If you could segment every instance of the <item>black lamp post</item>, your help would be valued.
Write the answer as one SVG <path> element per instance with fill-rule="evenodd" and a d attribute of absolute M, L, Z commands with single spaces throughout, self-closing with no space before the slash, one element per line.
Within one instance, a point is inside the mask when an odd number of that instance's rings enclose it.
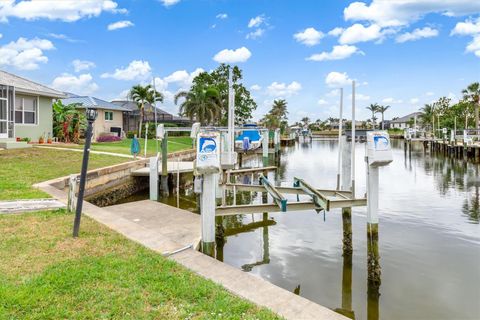
<path fill-rule="evenodd" d="M 84 192 L 86 181 L 86 176 L 88 164 L 91 142 L 93 127 L 93 123 L 97 117 L 98 114 L 96 108 L 86 108 L 86 117 L 88 124 L 86 134 L 82 165 L 79 187 L 74 225 L 73 232 L 73 237 L 78 237 L 80 225 Z"/>

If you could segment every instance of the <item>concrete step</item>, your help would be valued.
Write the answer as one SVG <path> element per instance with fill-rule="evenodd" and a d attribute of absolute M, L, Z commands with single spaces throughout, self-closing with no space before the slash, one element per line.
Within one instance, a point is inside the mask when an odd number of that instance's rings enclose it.
<path fill-rule="evenodd" d="M 28 142 L 22 141 L 18 142 L 14 140 L 5 139 L 1 139 L 3 140 L 0 140 L 0 148 L 5 149 L 15 149 L 30 148 L 33 146 L 27 143 Z"/>

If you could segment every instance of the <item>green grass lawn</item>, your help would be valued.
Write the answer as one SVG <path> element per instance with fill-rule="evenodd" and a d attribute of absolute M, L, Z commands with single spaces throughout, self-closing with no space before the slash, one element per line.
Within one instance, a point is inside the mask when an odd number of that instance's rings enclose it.
<path fill-rule="evenodd" d="M 115 153 L 126 154 L 130 155 L 131 139 L 125 139 L 118 142 L 114 142 L 92 143 L 92 150 L 110 152 Z M 192 139 L 189 137 L 168 137 L 168 153 L 184 150 L 191 149 L 192 147 Z M 147 156 L 152 156 L 156 154 L 156 140 L 149 139 L 147 142 Z M 140 156 L 144 156 L 145 143 L 144 139 L 139 139 L 140 145 Z M 73 145 L 58 145 L 58 147 L 73 148 L 77 148 L 81 149 L 84 147 L 81 145 Z M 159 144 L 159 152 L 161 152 L 160 143 Z"/>
<path fill-rule="evenodd" d="M 39 212 L 20 215 L 0 215 L 0 319 L 278 319 L 274 314 L 236 297 L 212 282 L 198 276 L 172 261 L 167 260 L 160 255 L 131 241 L 86 217 L 82 221 L 82 236 L 74 240 L 71 236 L 73 215 L 61 210 L 50 212 Z"/>
<path fill-rule="evenodd" d="M 83 153 L 77 152 L 36 148 L 31 148 L 27 149 L 9 150 L 0 151 L 0 200 L 27 199 L 50 197 L 43 192 L 32 187 L 32 184 L 67 175 L 80 172 Z M 89 169 L 93 169 L 129 161 L 128 158 L 117 157 L 105 155 L 90 154 Z"/>

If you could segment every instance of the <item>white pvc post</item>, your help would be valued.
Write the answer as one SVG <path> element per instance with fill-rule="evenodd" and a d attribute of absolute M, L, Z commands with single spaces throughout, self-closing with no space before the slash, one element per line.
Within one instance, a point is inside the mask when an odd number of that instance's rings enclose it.
<path fill-rule="evenodd" d="M 202 252 L 209 255 L 213 256 L 214 251 L 215 233 L 215 214 L 216 190 L 215 179 L 214 174 L 203 174 L 203 184 L 201 198 L 201 216 L 202 228 L 201 232 L 202 240 Z"/>
<path fill-rule="evenodd" d="M 370 224 L 378 224 L 378 207 L 379 199 L 378 195 L 379 191 L 379 168 L 370 166 L 367 162 L 367 222 Z"/>
<path fill-rule="evenodd" d="M 159 176 L 158 167 L 158 157 L 151 157 L 150 160 L 149 165 L 150 173 L 149 180 L 150 200 L 154 201 L 158 201 L 158 174 Z"/>
<path fill-rule="evenodd" d="M 341 185 L 340 190 L 345 191 L 350 191 L 351 189 L 351 157 L 349 156 L 351 148 L 351 145 L 347 143 L 346 139 L 346 135 L 342 138 L 343 142 L 342 147 L 342 152 L 344 156 L 342 158 L 342 168 Z"/>
<path fill-rule="evenodd" d="M 145 141 L 144 156 L 146 159 L 147 155 L 147 148 L 148 132 L 148 121 L 145 125 Z"/>
<path fill-rule="evenodd" d="M 233 86 L 233 66 L 229 72 L 229 82 L 228 117 L 228 133 L 227 137 L 228 142 L 227 146 L 228 162 L 229 165 L 232 165 L 236 162 L 233 160 L 234 146 L 234 120 L 235 114 L 234 116 L 235 100 L 235 94 Z"/>
<path fill-rule="evenodd" d="M 351 131 L 352 135 L 351 148 L 351 184 L 352 198 L 355 198 L 355 145 L 356 135 L 355 131 L 356 127 L 355 114 L 355 81 L 352 81 L 352 123 L 351 127 L 352 127 Z"/>
<path fill-rule="evenodd" d="M 68 203 L 67 207 L 70 212 L 75 212 L 76 210 L 76 206 L 77 200 L 76 196 L 77 180 L 77 175 L 73 174 L 69 176 L 69 186 L 68 199 Z"/>
<path fill-rule="evenodd" d="M 340 190 L 341 179 L 342 175 L 342 156 L 343 150 L 342 146 L 343 138 L 342 140 L 343 119 L 343 88 L 340 88 L 340 101 L 339 122 L 338 143 L 338 161 L 337 166 L 338 170 L 337 177 L 337 190 Z"/>
<path fill-rule="evenodd" d="M 262 133 L 263 137 L 262 142 L 262 147 L 263 163 L 265 167 L 267 163 L 268 165 L 268 159 L 269 141 L 269 134 L 268 130 L 263 130 Z"/>

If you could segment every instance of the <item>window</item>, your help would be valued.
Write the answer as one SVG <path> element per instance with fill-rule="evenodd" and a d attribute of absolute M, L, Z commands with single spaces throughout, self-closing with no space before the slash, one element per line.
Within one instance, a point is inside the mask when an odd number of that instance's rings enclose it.
<path fill-rule="evenodd" d="M 113 112 L 111 111 L 105 111 L 105 120 L 108 121 L 113 121 Z"/>
<path fill-rule="evenodd" d="M 37 104 L 38 102 L 37 97 L 29 97 L 15 96 L 15 123 L 20 124 L 37 124 L 37 109 L 38 111 Z"/>

